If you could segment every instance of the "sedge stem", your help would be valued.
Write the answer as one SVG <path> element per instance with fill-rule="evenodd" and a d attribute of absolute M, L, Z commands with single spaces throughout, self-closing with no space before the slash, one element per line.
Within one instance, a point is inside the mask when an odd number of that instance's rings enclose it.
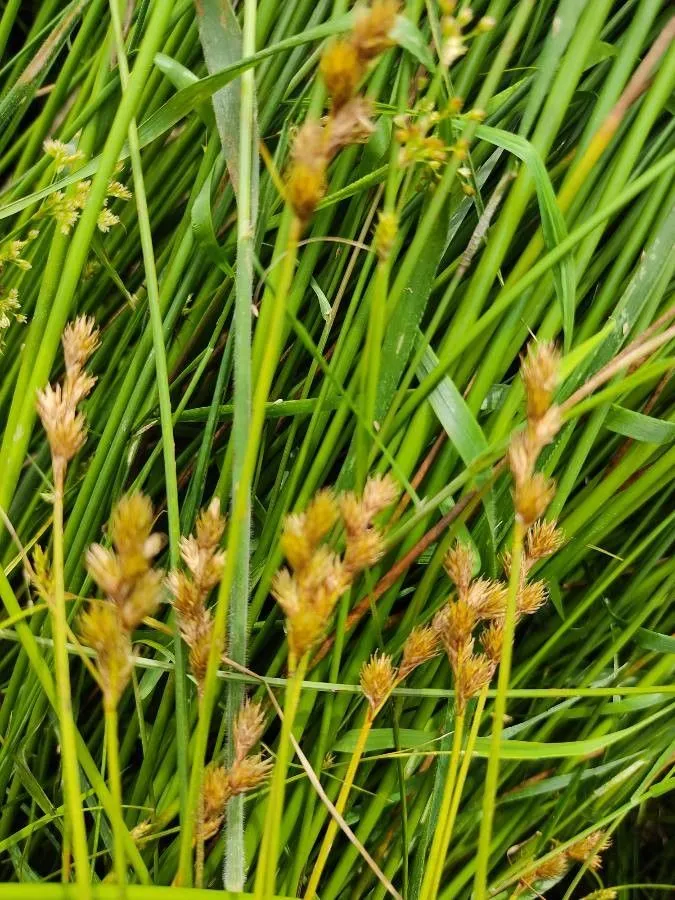
<path fill-rule="evenodd" d="M 51 611 L 53 634 L 56 689 L 62 763 L 62 775 L 67 827 L 70 831 L 75 867 L 75 879 L 80 895 L 85 898 L 90 896 L 89 866 L 87 842 L 82 805 L 74 721 L 73 717 L 67 643 L 67 623 L 64 582 L 63 511 L 63 491 L 65 472 L 65 461 L 55 456 L 52 461 L 54 478 L 53 561 L 53 605 Z"/>
<path fill-rule="evenodd" d="M 116 703 L 104 700 L 105 730 L 109 788 L 112 799 L 120 814 L 111 820 L 113 835 L 113 857 L 115 876 L 120 889 L 120 898 L 126 897 L 126 888 L 127 870 L 125 854 L 125 845 L 122 803 L 122 795 L 118 732 L 118 716 Z"/>
<path fill-rule="evenodd" d="M 445 841 L 446 828 L 450 815 L 451 806 L 455 790 L 464 725 L 464 712 L 456 714 L 454 734 L 449 766 L 439 813 L 438 820 L 420 893 L 420 900 L 428 900 L 436 896 L 447 851 L 447 845 Z"/>
<path fill-rule="evenodd" d="M 256 900 L 273 897 L 275 892 L 276 870 L 279 851 L 281 821 L 283 814 L 286 776 L 290 760 L 291 734 L 301 695 L 302 684 L 309 662 L 309 654 L 305 653 L 287 684 L 284 705 L 284 713 L 277 756 L 272 778 L 256 874 L 254 893 Z"/>
<path fill-rule="evenodd" d="M 493 724 L 484 791 L 474 887 L 474 900 L 485 900 L 487 893 L 487 883 L 492 832 L 498 783 L 501 743 L 506 709 L 512 659 L 523 546 L 523 524 L 517 515 L 514 526 L 510 576 L 504 624 L 503 647 L 499 670 L 497 688 L 494 705 Z"/>
<path fill-rule="evenodd" d="M 373 712 L 369 708 L 367 712 L 358 735 L 356 745 L 352 754 L 335 806 L 337 813 L 342 815 L 346 806 L 356 772 L 361 760 L 374 717 Z M 331 818 L 328 825 L 317 859 L 314 865 L 306 891 L 304 895 L 304 900 L 313 900 L 322 874 L 338 830 L 338 824 L 335 818 Z"/>

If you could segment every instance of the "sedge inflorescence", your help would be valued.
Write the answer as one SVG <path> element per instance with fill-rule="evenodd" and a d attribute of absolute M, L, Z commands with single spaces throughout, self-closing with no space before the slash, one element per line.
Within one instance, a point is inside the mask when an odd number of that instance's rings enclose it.
<path fill-rule="evenodd" d="M 279 570 L 273 580 L 272 593 L 284 612 L 286 618 L 291 664 L 297 662 L 325 635 L 338 599 L 344 594 L 362 570 L 375 564 L 384 552 L 384 536 L 374 520 L 380 513 L 394 502 L 398 494 L 396 483 L 387 476 L 368 479 L 361 497 L 350 491 L 337 498 L 331 490 L 320 490 L 304 511 L 287 516 L 284 524 L 281 545 L 289 565 Z M 325 540 L 338 523 L 344 528 L 344 551 L 339 553 Z"/>
<path fill-rule="evenodd" d="M 525 429 L 515 434 L 511 440 L 508 458 L 515 486 L 514 499 L 516 514 L 524 526 L 528 527 L 542 517 L 554 495 L 555 486 L 552 480 L 542 473 L 534 471 L 541 451 L 552 442 L 560 427 L 560 410 L 552 401 L 558 382 L 560 357 L 554 345 L 545 341 L 530 346 L 521 366 L 521 374 L 525 388 L 527 408 L 527 421 Z"/>
<path fill-rule="evenodd" d="M 203 827 L 203 838 L 208 839 L 218 833 L 223 821 L 227 803 L 232 797 L 252 791 L 261 785 L 269 775 L 272 764 L 270 759 L 260 754 L 251 752 L 260 740 L 265 728 L 265 720 L 261 704 L 246 699 L 240 709 L 234 724 L 232 764 L 228 767 L 213 764 L 207 767 L 204 773 L 203 800 L 204 804 Z"/>
<path fill-rule="evenodd" d="M 62 337 L 62 344 L 65 361 L 65 374 L 62 382 L 55 385 L 49 384 L 37 393 L 37 410 L 48 439 L 51 452 L 55 481 L 62 482 L 68 462 L 75 456 L 86 440 L 86 423 L 84 415 L 78 410 L 79 403 L 88 396 L 97 379 L 85 370 L 85 365 L 99 344 L 99 332 L 92 317 L 81 316 L 66 325 Z"/>
<path fill-rule="evenodd" d="M 413 629 L 404 643 L 400 665 L 396 667 L 391 656 L 384 653 L 375 653 L 362 666 L 360 674 L 360 683 L 361 689 L 369 704 L 369 715 L 371 719 L 377 714 L 396 688 L 417 668 L 436 656 L 440 650 L 438 631 L 431 626 L 421 626 Z"/>
<path fill-rule="evenodd" d="M 105 595 L 105 599 L 92 601 L 79 620 L 80 640 L 96 652 L 97 668 L 105 702 L 114 708 L 125 688 L 131 673 L 131 653 L 132 635 L 144 618 L 153 614 L 160 603 L 164 574 L 162 570 L 153 567 L 152 561 L 164 545 L 164 535 L 153 531 L 154 513 L 149 498 L 138 492 L 123 496 L 113 510 L 108 525 L 108 533 L 112 545 L 109 549 L 99 544 L 92 544 L 87 551 L 85 562 L 88 572 Z"/>
<path fill-rule="evenodd" d="M 395 23 L 398 10 L 398 0 L 374 0 L 370 8 L 357 10 L 354 27 L 349 36 L 332 41 L 321 56 L 320 69 L 330 100 L 329 114 L 321 121 L 308 120 L 297 130 L 291 153 L 291 161 L 286 178 L 286 191 L 287 199 L 298 219 L 304 224 L 310 219 L 327 189 L 327 170 L 331 161 L 340 150 L 346 146 L 367 141 L 374 130 L 369 101 L 357 93 L 357 88 L 367 69 L 369 63 L 394 43 L 390 35 Z"/>
<path fill-rule="evenodd" d="M 220 581 L 225 562 L 225 553 L 220 546 L 225 527 L 225 518 L 221 515 L 219 498 L 214 498 L 206 509 L 202 510 L 197 518 L 194 534 L 181 538 L 180 551 L 186 570 L 175 570 L 170 573 L 168 583 L 181 635 L 188 647 L 190 664 L 201 697 L 207 667 L 213 628 L 212 616 L 207 604 L 210 593 Z"/>
<path fill-rule="evenodd" d="M 573 864 L 577 863 L 582 864 L 594 871 L 598 871 L 602 866 L 602 853 L 612 845 L 612 839 L 603 831 L 597 830 L 590 833 L 585 837 L 538 864 L 534 870 L 520 880 L 519 885 L 520 890 L 531 889 L 534 883 L 561 879 Z M 611 889 L 603 889 L 586 896 L 585 900 L 609 900 L 617 894 Z"/>

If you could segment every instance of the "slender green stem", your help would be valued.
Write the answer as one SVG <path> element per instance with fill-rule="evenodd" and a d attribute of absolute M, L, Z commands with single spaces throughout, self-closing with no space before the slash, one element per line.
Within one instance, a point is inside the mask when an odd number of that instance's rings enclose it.
<path fill-rule="evenodd" d="M 269 796 L 257 866 L 254 890 L 255 900 L 263 900 L 274 895 L 277 863 L 279 852 L 281 823 L 283 815 L 286 778 L 291 754 L 291 736 L 302 688 L 302 683 L 309 661 L 309 654 L 305 654 L 287 683 L 284 706 L 284 715 L 274 770 L 272 777 Z"/>
<path fill-rule="evenodd" d="M 345 809 L 346 805 L 357 770 L 361 760 L 374 718 L 373 712 L 369 709 L 364 718 L 335 806 L 337 812 L 342 815 Z M 313 868 L 304 896 L 305 900 L 314 900 L 320 880 L 338 830 L 338 825 L 336 819 L 331 817 L 316 861 Z"/>
<path fill-rule="evenodd" d="M 474 886 L 474 900 L 485 900 L 487 893 L 487 884 L 492 833 L 499 773 L 501 741 L 507 704 L 507 695 L 510 677 L 515 629 L 523 545 L 523 525 L 517 515 L 514 526 L 509 586 L 504 624 L 503 648 L 498 677 L 497 692 L 494 704 L 493 723 L 483 798 L 481 827 L 479 837 Z"/>
<path fill-rule="evenodd" d="M 72 705 L 67 642 L 67 620 L 64 590 L 63 507 L 63 491 L 65 471 L 65 460 L 53 457 L 54 490 L 53 545 L 53 581 L 52 620 L 57 703 L 61 748 L 64 803 L 66 810 L 66 826 L 71 837 L 75 864 L 75 880 L 82 897 L 87 898 L 90 894 L 88 848 L 81 799 L 81 791 Z"/>
<path fill-rule="evenodd" d="M 420 900 L 431 900 L 436 897 L 447 852 L 447 845 L 445 841 L 446 827 L 449 820 L 451 805 L 455 790 L 464 725 L 464 712 L 458 712 L 455 718 L 455 725 L 449 766 L 435 832 L 420 893 Z"/>
<path fill-rule="evenodd" d="M 136 122 L 132 116 L 128 129 L 128 141 L 135 191 L 139 231 L 144 265 L 156 371 L 156 379 L 159 402 L 169 531 L 169 558 L 171 568 L 175 567 L 179 561 L 180 520 L 174 439 L 166 351 L 164 343 L 162 316 L 153 244 Z M 178 768 L 181 802 L 181 819 L 187 817 L 187 741 L 188 721 L 186 687 L 187 679 L 185 653 L 182 640 L 177 630 L 174 643 L 176 686 L 176 716 Z M 129 88 L 129 73 L 119 12 L 115 0 L 110 0 L 111 17 L 114 31 L 123 93 Z"/>
<path fill-rule="evenodd" d="M 443 838 L 443 844 L 445 848 L 443 858 L 447 855 L 463 791 L 476 742 L 487 697 L 487 688 L 484 688 L 478 698 L 471 727 L 464 752 L 448 817 L 445 827 Z M 441 869 L 438 874 L 439 880 L 442 874 L 442 862 Z"/>
<path fill-rule="evenodd" d="M 118 728 L 118 714 L 116 704 L 104 698 L 104 706 L 108 779 L 111 796 L 119 811 L 119 816 L 112 821 L 114 867 L 117 883 L 120 889 L 120 895 L 123 899 L 126 895 L 127 868 L 124 845 L 124 831 L 122 807 L 122 793 L 119 751 Z"/>
<path fill-rule="evenodd" d="M 236 556 L 234 549 L 238 544 L 245 521 L 245 515 L 249 500 L 249 493 L 257 461 L 259 443 L 265 416 L 265 406 L 280 352 L 287 299 L 294 272 L 297 253 L 300 224 L 296 218 L 292 220 L 288 237 L 288 248 L 283 258 L 282 270 L 275 286 L 275 304 L 267 324 L 266 341 L 255 385 L 249 438 L 240 480 L 234 503 L 228 537 L 228 552 L 219 590 L 214 616 L 211 646 L 204 683 L 202 704 L 194 740 L 194 752 L 188 792 L 188 811 L 196 811 L 201 789 L 210 722 L 216 698 L 218 669 L 223 648 L 230 594 L 234 581 L 236 566 Z M 178 878 L 179 885 L 190 881 L 194 817 L 189 814 L 182 826 Z"/>
<path fill-rule="evenodd" d="M 253 298 L 253 248 L 256 217 L 253 186 L 257 183 L 258 160 L 255 133 L 255 72 L 250 68 L 241 77 L 239 137 L 239 186 L 237 196 L 237 258 L 234 327 L 234 409 L 232 439 L 232 503 L 236 495 L 244 465 L 249 437 L 251 414 L 251 314 Z M 250 486 L 238 545 L 234 548 L 237 558 L 236 576 L 230 604 L 229 656 L 239 664 L 246 664 L 247 651 L 251 518 Z M 246 866 L 244 840 L 244 797 L 239 795 L 228 802 L 225 833 L 224 888 L 231 890 L 243 890 Z M 243 686 L 232 683 L 228 687 L 227 715 L 228 751 L 231 759 L 233 752 L 234 723 L 243 698 Z M 244 23 L 242 38 L 242 56 L 255 54 L 256 0 L 245 0 Z"/>

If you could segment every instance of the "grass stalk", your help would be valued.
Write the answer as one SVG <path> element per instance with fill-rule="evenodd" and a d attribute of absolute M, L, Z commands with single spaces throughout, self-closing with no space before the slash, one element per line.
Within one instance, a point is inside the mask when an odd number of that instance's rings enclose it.
<path fill-rule="evenodd" d="M 255 72 L 251 69 L 243 74 L 241 80 L 239 134 L 239 187 L 237 195 L 237 258 L 234 324 L 234 395 L 232 455 L 232 504 L 236 495 L 244 466 L 251 419 L 251 342 L 254 238 L 257 211 L 254 207 L 254 186 L 257 182 L 258 153 L 255 144 Z M 238 543 L 233 549 L 237 557 L 237 567 L 230 605 L 230 621 L 228 655 L 237 663 L 245 665 L 247 661 L 248 607 L 250 584 L 249 567 L 251 527 L 251 500 L 248 496 Z M 225 829 L 224 885 L 226 889 L 241 891 L 244 887 L 246 865 L 244 842 L 244 797 L 239 795 L 228 802 Z M 249 56 L 255 52 L 257 1 L 246 0 L 244 8 L 244 23 L 242 37 L 242 56 Z M 244 695 L 243 686 L 232 683 L 228 686 L 227 713 L 228 751 L 232 758 L 234 723 Z"/>
<path fill-rule="evenodd" d="M 135 191 L 139 230 L 146 281 L 156 373 L 156 382 L 159 401 L 169 532 L 169 562 L 171 569 L 177 565 L 179 557 L 180 517 L 171 403 L 159 288 L 137 127 L 132 115 L 128 128 L 128 139 Z M 182 639 L 176 630 L 174 645 L 176 669 L 176 699 L 177 749 L 182 819 L 188 815 L 187 804 L 187 736 L 188 722 L 186 689 L 187 681 L 187 667 Z M 129 90 L 129 72 L 119 11 L 115 0 L 109 1 L 123 92 Z"/>
<path fill-rule="evenodd" d="M 522 522 L 516 517 L 513 534 L 510 577 L 504 625 L 503 649 L 498 674 L 497 692 L 494 700 L 492 732 L 483 794 L 482 815 L 477 852 L 474 891 L 475 900 L 484 900 L 487 896 L 487 884 L 494 817 L 499 774 L 501 743 L 507 704 L 507 694 L 510 679 L 517 611 L 517 599 L 520 586 L 520 577 L 523 549 L 524 530 Z"/>
<path fill-rule="evenodd" d="M 53 511 L 53 597 L 51 615 L 53 637 L 57 709 L 60 736 L 66 829 L 71 837 L 75 868 L 75 882 L 82 897 L 87 898 L 90 894 L 89 863 L 87 841 L 81 797 L 81 791 L 71 694 L 71 688 L 67 640 L 67 619 L 64 590 L 63 503 L 65 460 L 54 458 L 53 463 L 54 492 Z"/>
<path fill-rule="evenodd" d="M 279 853 L 281 822 L 283 814 L 287 772 L 291 754 L 291 736 L 301 694 L 303 679 L 309 663 L 309 657 L 307 653 L 291 673 L 287 685 L 284 704 L 284 716 L 279 740 L 276 760 L 272 777 L 257 866 L 254 890 L 255 900 L 262 900 L 275 894 L 276 871 Z"/>
<path fill-rule="evenodd" d="M 369 707 L 362 723 L 335 805 L 337 812 L 343 815 L 358 767 L 361 761 L 374 718 L 372 711 Z M 317 890 L 338 830 L 338 825 L 335 819 L 330 818 L 328 825 L 304 895 L 305 900 L 313 900 L 317 895 Z"/>
<path fill-rule="evenodd" d="M 460 753 L 464 729 L 464 712 L 455 715 L 453 740 L 448 770 L 435 831 L 420 892 L 420 900 L 432 900 L 437 896 L 448 846 L 445 839 L 446 833 L 450 837 L 447 827 L 450 821 L 450 813 L 456 788 Z"/>
<path fill-rule="evenodd" d="M 124 831 L 122 805 L 122 789 L 119 752 L 118 725 L 118 714 L 117 707 L 114 703 L 104 700 L 104 708 L 106 739 L 106 759 L 108 770 L 108 777 L 110 792 L 113 801 L 119 809 L 119 816 L 112 822 L 114 871 L 121 898 L 126 898 L 127 870 L 125 852 Z"/>

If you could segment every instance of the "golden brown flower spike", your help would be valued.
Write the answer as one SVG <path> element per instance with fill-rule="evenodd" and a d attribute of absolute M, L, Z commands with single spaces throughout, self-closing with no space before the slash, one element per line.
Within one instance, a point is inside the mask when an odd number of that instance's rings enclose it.
<path fill-rule="evenodd" d="M 201 511 L 197 519 L 194 535 L 181 538 L 180 552 L 187 571 L 173 570 L 167 580 L 181 636 L 189 648 L 190 667 L 195 678 L 200 696 L 207 668 L 213 624 L 211 613 L 206 604 L 210 592 L 219 583 L 225 563 L 225 553 L 218 548 L 225 528 L 225 520 L 220 511 L 219 498 L 214 498 L 208 508 Z"/>
<path fill-rule="evenodd" d="M 527 428 L 514 436 L 510 444 L 508 457 L 515 484 L 514 498 L 517 515 L 526 528 L 542 517 L 554 494 L 555 486 L 551 479 L 535 471 L 535 466 L 542 449 L 553 440 L 559 428 L 560 420 L 558 408 L 551 405 L 558 379 L 559 355 L 553 344 L 541 342 L 530 347 L 521 367 L 527 402 Z"/>
<path fill-rule="evenodd" d="M 328 44 L 321 58 L 320 71 L 331 101 L 330 112 L 324 122 L 307 121 L 298 129 L 291 152 L 291 161 L 286 177 L 286 199 L 300 223 L 304 224 L 310 219 L 327 190 L 327 170 L 331 161 L 343 147 L 368 140 L 374 130 L 370 115 L 370 104 L 355 93 L 370 61 L 393 44 L 390 33 L 395 23 L 398 5 L 394 0 L 374 0 L 370 9 L 363 9 L 357 15 L 352 33 Z"/>
<path fill-rule="evenodd" d="M 285 612 L 291 669 L 325 635 L 339 597 L 347 590 L 358 573 L 378 560 L 384 551 L 384 540 L 380 531 L 373 523 L 374 518 L 396 498 L 398 492 L 392 478 L 379 476 L 368 480 L 361 498 L 352 493 L 343 494 L 338 502 L 329 490 L 320 491 L 304 512 L 289 514 L 284 523 L 281 545 L 290 567 L 279 569 L 272 582 L 272 594 Z M 346 547 L 343 558 L 323 542 L 340 517 L 345 528 Z"/>
<path fill-rule="evenodd" d="M 253 790 L 260 786 L 268 777 L 272 764 L 271 760 L 250 752 L 260 739 L 264 728 L 264 718 L 261 704 L 246 699 L 242 705 L 235 723 L 235 759 L 230 767 L 210 765 L 204 771 L 202 839 L 206 840 L 215 835 L 220 829 L 224 818 L 226 804 L 230 798 Z"/>
<path fill-rule="evenodd" d="M 52 458 L 55 480 L 63 479 L 68 462 L 74 457 L 86 440 L 86 424 L 84 416 L 77 410 L 78 404 L 89 394 L 95 383 L 95 378 L 84 371 L 84 366 L 98 345 L 98 331 L 92 318 L 78 317 L 75 321 L 67 324 L 61 337 L 66 364 L 66 373 L 62 384 L 48 385 L 37 393 L 37 409 L 49 442 Z"/>
<path fill-rule="evenodd" d="M 159 605 L 164 575 L 162 571 L 152 567 L 152 559 L 163 545 L 164 536 L 152 532 L 154 516 L 150 499 L 137 492 L 122 497 L 112 511 L 108 526 L 113 548 L 108 550 L 99 544 L 92 544 L 86 553 L 85 564 L 90 575 L 106 595 L 106 601 L 92 601 L 79 620 L 80 640 L 96 651 L 98 672 L 105 702 L 115 708 L 131 674 L 131 641 L 133 633 L 144 618 L 152 614 Z"/>
<path fill-rule="evenodd" d="M 384 653 L 380 654 L 374 653 L 368 662 L 363 664 L 360 675 L 360 683 L 361 689 L 368 701 L 370 712 L 370 717 L 373 719 L 391 693 L 397 681 L 397 672 L 393 664 L 391 657 Z"/>
<path fill-rule="evenodd" d="M 584 864 L 594 871 L 600 870 L 602 864 L 602 859 L 601 854 L 610 847 L 612 843 L 612 838 L 600 830 L 592 832 L 582 839 L 567 848 L 566 853 L 570 860 Z"/>

